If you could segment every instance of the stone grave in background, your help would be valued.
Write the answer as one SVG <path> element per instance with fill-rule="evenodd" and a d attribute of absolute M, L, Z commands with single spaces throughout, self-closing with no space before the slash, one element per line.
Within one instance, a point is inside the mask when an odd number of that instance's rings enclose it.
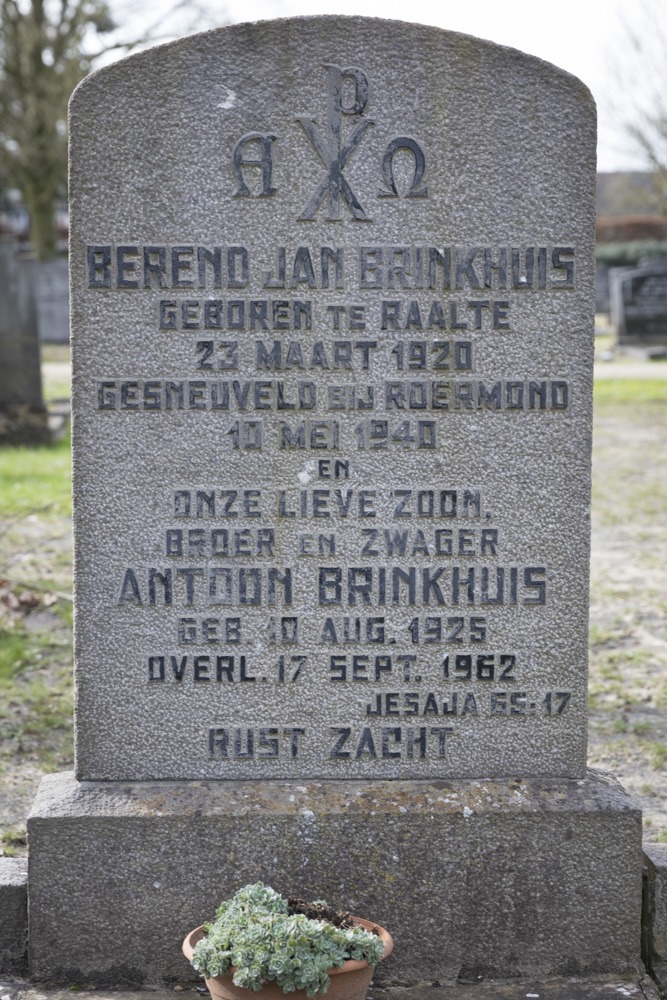
<path fill-rule="evenodd" d="M 225 27 L 130 57 L 85 79 L 71 100 L 71 245 L 76 593 L 76 773 L 45 777 L 30 817 L 30 953 L 33 976 L 89 982 L 188 977 L 179 941 L 242 884 L 262 879 L 284 892 L 332 900 L 389 927 L 397 945 L 382 974 L 401 980 L 624 973 L 638 966 L 641 883 L 641 814 L 613 779 L 585 769 L 591 415 L 594 293 L 595 112 L 590 94 L 576 78 L 515 50 L 434 28 L 361 18 L 318 17 Z"/>
<path fill-rule="evenodd" d="M 617 268 L 610 271 L 610 291 L 611 321 L 617 332 L 617 342 L 625 351 L 634 349 L 648 356 L 667 356 L 667 259 L 647 262 L 633 268 Z"/>
<path fill-rule="evenodd" d="M 25 270 L 35 299 L 35 305 L 40 342 L 47 343 L 69 344 L 69 299 L 68 260 L 66 256 L 57 256 L 42 262 L 31 256 L 23 256 L 18 265 Z"/>
<path fill-rule="evenodd" d="M 0 443 L 17 445 L 45 443 L 50 440 L 47 415 L 42 394 L 38 329 L 35 303 L 27 273 L 20 265 L 16 239 L 11 236 L 0 236 Z"/>

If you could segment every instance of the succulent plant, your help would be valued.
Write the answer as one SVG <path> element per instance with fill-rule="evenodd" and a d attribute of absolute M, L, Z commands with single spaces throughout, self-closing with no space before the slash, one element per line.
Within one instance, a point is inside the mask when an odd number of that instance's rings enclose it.
<path fill-rule="evenodd" d="M 360 927 L 343 929 L 321 920 L 312 920 L 302 914 L 290 914 L 287 900 L 269 886 L 258 883 L 245 886 L 231 899 L 223 902 L 218 909 L 214 923 L 205 925 L 206 935 L 195 946 L 191 964 L 207 978 L 228 974 L 234 966 L 233 983 L 257 992 L 265 982 L 275 981 L 285 994 L 298 989 L 305 990 L 309 998 L 327 992 L 330 980 L 327 970 L 342 966 L 347 959 L 365 960 L 374 967 L 383 955 L 383 942 L 379 937 Z"/>

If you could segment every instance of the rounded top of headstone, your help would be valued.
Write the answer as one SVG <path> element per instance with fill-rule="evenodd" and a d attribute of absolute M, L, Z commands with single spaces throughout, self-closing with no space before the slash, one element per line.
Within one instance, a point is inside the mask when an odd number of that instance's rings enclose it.
<path fill-rule="evenodd" d="M 418 24 L 362 17 L 320 16 L 237 24 L 198 34 L 130 56 L 89 76 L 76 90 L 69 105 L 72 164 L 83 184 L 73 184 L 72 206 L 80 196 L 99 201 L 98 217 L 109 237 L 136 230 L 177 241 L 181 218 L 195 206 L 199 233 L 212 233 L 222 223 L 246 239 L 246 228 L 279 223 L 285 238 L 298 238 L 304 221 L 323 218 L 322 164 L 328 162 L 333 134 L 347 137 L 339 148 L 347 208 L 332 206 L 328 216 L 348 231 L 360 221 L 370 223 L 367 235 L 397 239 L 406 225 L 472 239 L 490 219 L 490 205 L 501 222 L 493 237 L 500 240 L 529 225 L 535 239 L 554 239 L 553 219 L 561 219 L 570 236 L 591 219 L 567 218 L 568 193 L 587 204 L 595 163 L 595 107 L 590 93 L 577 78 L 535 57 L 474 37 Z M 264 177 L 262 197 L 251 197 L 245 180 L 250 161 L 268 157 L 271 144 L 272 175 Z M 331 119 L 331 108 L 339 108 L 338 126 Z M 403 192 L 398 174 L 404 165 Z"/>
<path fill-rule="evenodd" d="M 456 53 L 461 60 L 458 69 L 475 72 L 492 62 L 518 73 L 520 68 L 559 78 L 562 86 L 571 88 L 595 110 L 595 102 L 589 88 L 576 76 L 534 55 L 472 35 L 414 22 L 357 15 L 316 15 L 255 21 L 221 26 L 132 54 L 90 74 L 78 85 L 72 96 L 73 105 L 84 98 L 88 89 L 104 81 L 105 86 L 118 75 L 144 71 L 144 67 L 178 61 L 182 71 L 190 58 L 190 69 L 200 68 L 212 52 L 230 50 L 231 62 L 224 66 L 227 72 L 238 72 L 247 67 L 246 61 L 269 55 L 284 66 L 300 49 L 305 57 L 312 43 L 335 45 L 336 49 L 367 57 L 370 49 L 376 49 L 378 58 L 385 60 L 388 69 L 394 68 L 416 51 L 426 72 L 435 70 L 432 59 Z M 261 63 L 250 67 L 254 74 L 267 68 Z M 495 82 L 490 78 L 488 84 L 492 88 Z M 156 90 L 161 82 L 155 79 Z"/>

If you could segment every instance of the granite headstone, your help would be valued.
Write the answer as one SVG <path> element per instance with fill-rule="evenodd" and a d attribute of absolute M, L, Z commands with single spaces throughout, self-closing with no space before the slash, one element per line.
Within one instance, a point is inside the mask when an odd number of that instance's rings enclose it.
<path fill-rule="evenodd" d="M 69 344 L 69 292 L 68 261 L 66 256 L 58 256 L 42 262 L 33 257 L 24 257 L 20 262 L 20 266 L 26 271 L 35 301 L 40 342 L 46 343 Z"/>
<path fill-rule="evenodd" d="M 634 268 L 619 268 L 611 271 L 611 320 L 617 331 L 618 343 L 623 346 L 643 348 L 667 345 L 667 260 L 656 260 Z"/>
<path fill-rule="evenodd" d="M 390 56 L 394 26 L 377 21 L 373 45 L 351 42 L 330 23 L 312 20 L 292 35 L 285 22 L 272 27 L 277 52 L 288 46 L 289 58 L 268 58 L 266 25 L 236 29 L 244 44 L 227 59 L 227 31 L 213 32 L 175 50 L 160 47 L 91 76 L 73 97 L 71 113 L 71 239 L 76 570 L 77 774 L 85 779 L 489 776 L 514 774 L 582 777 L 585 767 L 592 331 L 594 143 L 591 103 L 576 80 L 506 50 L 419 29 L 399 60 Z M 428 60 L 418 53 L 421 35 L 434 47 Z"/>
<path fill-rule="evenodd" d="M 50 440 L 47 417 L 42 394 L 39 342 L 35 302 L 28 276 L 22 267 L 17 251 L 17 240 L 11 236 L 0 236 L 0 441 L 5 444 L 32 444 L 45 443 Z"/>

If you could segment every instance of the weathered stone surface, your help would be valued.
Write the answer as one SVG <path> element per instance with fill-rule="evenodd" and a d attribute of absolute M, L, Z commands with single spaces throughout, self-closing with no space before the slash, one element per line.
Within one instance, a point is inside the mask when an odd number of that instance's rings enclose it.
<path fill-rule="evenodd" d="M 612 981 L 581 980 L 573 978 L 543 982 L 529 981 L 515 981 L 511 983 L 487 982 L 444 984 L 436 996 L 438 1000 L 521 1000 L 525 997 L 543 1000 L 618 1000 L 622 997 L 633 997 L 637 1000 L 660 1000 L 654 983 L 646 976 L 635 978 Z M 435 1000 L 432 982 L 418 987 L 397 987 L 385 989 L 373 989 L 367 1000 Z"/>
<path fill-rule="evenodd" d="M 226 27 L 132 56 L 86 78 L 72 98 L 70 172 L 76 583 L 77 773 L 82 779 L 251 778 L 406 778 L 520 775 L 583 777 L 585 773 L 589 474 L 594 265 L 595 111 L 581 81 L 533 57 L 478 39 L 417 25 L 360 18 L 317 17 Z"/>
<path fill-rule="evenodd" d="M 646 953 L 644 959 L 651 972 L 664 990 L 667 991 L 667 844 L 645 843 L 644 851 L 647 879 L 645 887 L 645 908 L 644 912 Z"/>
<path fill-rule="evenodd" d="M 641 888 L 641 814 L 616 781 L 592 771 L 585 780 L 353 782 L 262 783 L 235 782 L 79 783 L 68 773 L 45 777 L 29 819 L 31 972 L 34 976 L 87 983 L 188 978 L 188 966 L 179 951 L 185 932 L 212 916 L 218 902 L 249 881 L 263 880 L 281 890 L 335 901 L 388 927 L 395 938 L 395 952 L 382 967 L 382 977 L 402 981 L 582 975 L 594 972 L 621 974 L 638 968 Z"/>
<path fill-rule="evenodd" d="M 17 974 L 25 971 L 27 964 L 27 859 L 0 857 L 0 973 L 10 973 Z"/>

